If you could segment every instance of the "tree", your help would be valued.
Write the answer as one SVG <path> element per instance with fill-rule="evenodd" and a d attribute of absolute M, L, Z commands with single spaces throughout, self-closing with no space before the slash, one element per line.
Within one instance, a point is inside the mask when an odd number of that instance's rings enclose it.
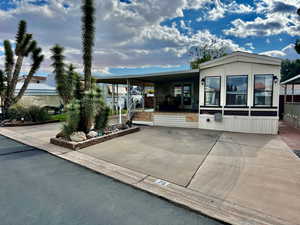
<path fill-rule="evenodd" d="M 295 47 L 294 47 L 296 52 L 299 54 L 300 54 L 300 39 L 298 39 L 297 41 L 296 39 Z"/>
<path fill-rule="evenodd" d="M 296 75 L 300 74 L 300 59 L 294 60 L 289 60 L 287 59 L 282 61 L 281 70 L 281 82 L 286 80 Z"/>
<path fill-rule="evenodd" d="M 67 73 L 66 71 L 67 77 L 67 83 L 66 88 L 68 89 L 69 95 L 71 99 L 76 98 L 80 99 L 79 95 L 77 95 L 77 91 L 80 91 L 81 87 L 82 86 L 77 86 L 80 85 L 81 79 L 80 75 L 76 72 L 75 73 L 75 68 L 73 64 L 69 64 L 67 68 Z M 75 89 L 80 88 L 77 90 Z M 79 81 L 79 85 L 78 83 Z"/>
<path fill-rule="evenodd" d="M 42 49 L 37 47 L 37 42 L 34 40 L 32 40 L 32 34 L 27 33 L 27 26 L 26 22 L 22 20 L 19 24 L 18 29 L 16 37 L 16 46 L 13 52 L 12 46 L 9 40 L 5 40 L 3 44 L 4 45 L 5 59 L 5 69 L 4 71 L 6 79 L 7 87 L 3 95 L 3 110 L 5 115 L 10 106 L 16 103 L 21 99 L 25 92 L 31 79 L 38 70 L 45 56 L 41 55 Z M 18 80 L 21 70 L 24 58 L 28 57 L 30 54 L 32 63 L 28 74 L 18 94 L 15 96 L 15 91 Z M 17 60 L 15 61 L 15 56 Z"/>
<path fill-rule="evenodd" d="M 95 24 L 94 13 L 95 15 L 94 1 L 92 0 L 83 0 L 82 10 L 83 14 L 82 19 L 82 33 L 83 55 L 84 74 L 85 84 L 85 89 L 86 91 L 91 89 L 92 79 L 91 70 L 92 72 L 92 63 L 93 57 L 92 57 L 94 42 L 95 31 L 95 27 L 94 22 Z"/>
<path fill-rule="evenodd" d="M 64 48 L 57 44 L 51 49 L 52 55 L 51 59 L 53 60 L 52 67 L 54 67 L 54 69 L 53 73 L 55 74 L 56 86 L 57 91 L 59 95 L 63 101 L 64 105 L 66 105 L 70 103 L 70 102 L 74 97 L 74 91 L 76 84 L 77 75 L 75 71 L 75 67 L 71 64 L 67 66 L 66 65 L 64 61 L 65 57 L 63 54 L 64 50 Z"/>
<path fill-rule="evenodd" d="M 86 110 L 89 108 L 94 107 L 90 104 L 95 104 L 92 97 L 93 93 L 92 86 L 92 77 L 91 73 L 92 69 L 92 64 L 93 56 L 92 58 L 93 51 L 95 31 L 95 27 L 94 22 L 95 24 L 94 13 L 95 15 L 94 0 L 82 0 L 82 6 L 81 8 L 83 13 L 82 20 L 82 39 L 83 55 L 84 77 L 84 81 L 85 79 L 84 85 L 85 93 L 81 101 L 81 115 L 80 126 L 79 126 L 82 131 L 87 132 L 91 129 L 92 125 L 92 121 L 94 114 L 94 110 Z"/>
<path fill-rule="evenodd" d="M 0 107 L 2 111 L 3 101 L 4 94 L 6 90 L 6 86 L 5 82 L 6 78 L 5 79 L 4 73 L 1 69 L 0 72 L 0 100 L 1 98 Z"/>
<path fill-rule="evenodd" d="M 213 59 L 221 57 L 226 55 L 226 47 L 223 46 L 219 47 L 216 46 L 216 40 L 213 40 L 210 44 L 206 44 L 202 46 L 192 48 L 190 51 L 190 55 L 194 58 L 193 59 L 190 63 L 191 70 L 192 69 L 199 69 L 199 65 L 204 62 L 209 61 Z"/>
<path fill-rule="evenodd" d="M 87 134 L 95 123 L 95 129 L 104 129 L 107 123 L 108 111 L 103 100 L 100 88 L 96 86 L 95 80 L 92 77 L 91 70 L 92 72 L 92 55 L 93 51 L 95 30 L 94 23 L 94 14 L 95 12 L 93 0 L 82 0 L 82 6 L 81 8 L 83 13 L 82 20 L 82 34 L 83 56 L 84 78 L 84 87 L 82 87 L 80 77 L 78 74 L 74 73 L 74 68 L 71 64 L 68 68 L 68 75 L 64 78 L 70 83 L 71 79 L 76 88 L 73 92 L 73 98 L 67 108 L 67 120 L 62 131 L 62 136 L 66 137 L 70 137 L 70 135 L 76 131 L 82 131 Z M 59 62 L 60 69 L 58 70 L 62 71 L 64 67 L 63 62 Z M 60 50 L 59 54 L 63 54 Z M 66 74 L 63 70 L 62 74 Z"/>

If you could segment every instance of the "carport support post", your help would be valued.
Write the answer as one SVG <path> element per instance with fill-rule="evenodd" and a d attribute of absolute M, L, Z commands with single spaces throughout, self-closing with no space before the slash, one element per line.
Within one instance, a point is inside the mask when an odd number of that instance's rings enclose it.
<path fill-rule="evenodd" d="M 120 85 L 116 84 L 117 88 L 117 108 L 116 106 L 117 110 L 118 112 L 119 99 L 119 86 Z"/>
<path fill-rule="evenodd" d="M 112 112 L 114 115 L 115 109 L 115 101 L 114 90 L 115 92 L 114 88 L 114 84 L 112 84 Z"/>
<path fill-rule="evenodd" d="M 287 100 L 287 84 L 285 84 L 284 89 L 284 104 L 286 104 Z"/>
<path fill-rule="evenodd" d="M 127 102 L 126 106 L 127 104 L 127 109 L 128 121 L 130 121 L 130 112 L 131 114 L 130 110 L 131 112 L 130 105 L 130 101 L 129 103 L 130 99 L 130 86 L 129 79 L 127 79 Z"/>
<path fill-rule="evenodd" d="M 144 112 L 145 109 L 145 86 L 143 82 L 142 87 L 142 108 Z"/>
<path fill-rule="evenodd" d="M 117 93 L 117 112 L 119 112 L 119 124 L 122 124 L 122 107 L 121 106 L 119 97 L 118 84 L 116 84 L 117 91 L 116 89 Z"/>
<path fill-rule="evenodd" d="M 291 99 L 293 105 L 294 101 L 294 84 L 292 84 L 292 101 Z"/>

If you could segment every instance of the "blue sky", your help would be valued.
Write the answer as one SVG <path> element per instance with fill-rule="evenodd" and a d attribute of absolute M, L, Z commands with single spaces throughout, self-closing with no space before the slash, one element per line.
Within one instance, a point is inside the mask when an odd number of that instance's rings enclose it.
<path fill-rule="evenodd" d="M 189 63 L 192 59 L 188 52 L 193 47 L 208 44 L 214 39 L 216 47 L 225 46 L 228 52 L 239 50 L 279 57 L 293 59 L 299 58 L 293 48 L 293 44 L 300 34 L 300 18 L 296 13 L 296 9 L 300 7 L 300 0 L 184 0 L 102 0 L 96 1 L 96 39 L 93 68 L 94 74 L 100 75 L 115 74 L 131 74 L 148 73 L 171 70 L 178 70 L 189 69 Z M 80 0 L 0 0 L 0 68 L 3 67 L 3 40 L 8 39 L 13 40 L 19 20 L 24 19 L 28 22 L 28 31 L 33 33 L 35 38 L 43 49 L 46 59 L 39 73 L 44 75 L 51 74 L 50 48 L 57 43 L 64 46 L 67 62 L 75 64 L 80 73 L 82 69 L 80 26 Z M 23 73 L 29 68 L 30 62 L 26 60 Z"/>

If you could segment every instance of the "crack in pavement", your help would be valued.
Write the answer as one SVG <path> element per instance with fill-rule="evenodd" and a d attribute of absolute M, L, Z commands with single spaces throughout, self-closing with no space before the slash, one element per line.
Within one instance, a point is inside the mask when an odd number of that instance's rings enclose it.
<path fill-rule="evenodd" d="M 208 156 L 211 152 L 215 145 L 217 144 L 221 137 L 221 134 L 216 140 L 215 142 L 209 150 L 202 161 L 199 165 L 195 172 L 194 173 L 189 181 L 184 187 L 188 187 L 191 183 L 197 173 L 206 160 Z"/>

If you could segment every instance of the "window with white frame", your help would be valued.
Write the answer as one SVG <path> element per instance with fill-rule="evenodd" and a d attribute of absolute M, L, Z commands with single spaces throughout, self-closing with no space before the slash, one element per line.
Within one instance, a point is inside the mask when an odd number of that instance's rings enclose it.
<path fill-rule="evenodd" d="M 269 74 L 265 74 L 263 75 L 254 75 L 254 106 L 260 107 L 261 106 L 272 106 L 273 92 L 273 75 Z"/>
<path fill-rule="evenodd" d="M 226 85 L 226 105 L 229 106 L 247 106 L 248 86 L 248 76 L 246 75 L 229 75 L 231 76 L 227 76 Z"/>
<path fill-rule="evenodd" d="M 220 95 L 221 81 L 221 77 L 219 76 L 210 76 L 205 78 L 205 86 L 204 90 L 205 102 L 205 106 L 219 106 L 220 104 Z"/>

